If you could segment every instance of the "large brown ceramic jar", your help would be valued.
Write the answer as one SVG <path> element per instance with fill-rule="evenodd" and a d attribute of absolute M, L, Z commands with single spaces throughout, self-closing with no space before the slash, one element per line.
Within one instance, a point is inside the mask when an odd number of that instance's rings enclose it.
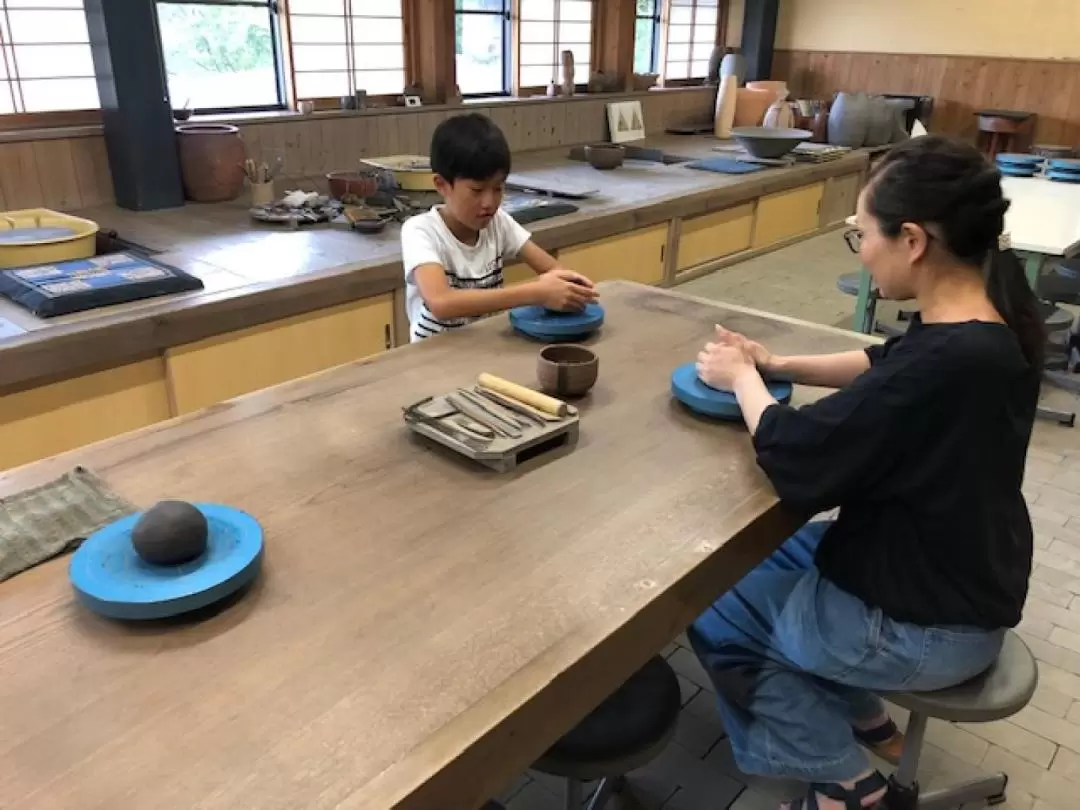
<path fill-rule="evenodd" d="M 245 148 L 237 127 L 225 124 L 179 124 L 176 129 L 183 184 L 186 198 L 196 202 L 221 202 L 235 199 L 242 193 L 245 175 L 243 166 L 246 155 Z"/>

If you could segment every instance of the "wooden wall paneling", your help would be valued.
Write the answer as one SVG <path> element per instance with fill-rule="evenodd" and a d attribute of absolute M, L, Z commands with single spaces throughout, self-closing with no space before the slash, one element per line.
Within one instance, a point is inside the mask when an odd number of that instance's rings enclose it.
<path fill-rule="evenodd" d="M 548 104 L 537 104 L 534 108 L 535 114 L 531 122 L 533 130 L 533 148 L 542 149 L 547 149 L 556 145 L 551 128 L 551 109 L 565 105 L 546 103 Z"/>
<path fill-rule="evenodd" d="M 62 210 L 71 210 L 83 206 L 80 194 L 69 139 L 51 139 L 34 142 L 32 144 L 45 206 Z"/>
<path fill-rule="evenodd" d="M 16 143 L 0 144 L 0 186 L 3 190 L 8 210 L 39 207 L 45 203 L 32 141 Z"/>
<path fill-rule="evenodd" d="M 599 70 L 619 76 L 623 90 L 629 90 L 632 86 L 636 13 L 636 0 L 597 0 L 595 5 L 594 28 L 596 35 L 594 47 L 595 59 L 593 69 Z"/>
<path fill-rule="evenodd" d="M 427 154 L 429 142 L 421 142 L 419 134 L 419 116 L 406 114 L 395 116 L 398 120 L 398 136 L 402 152 L 406 154 Z"/>
<path fill-rule="evenodd" d="M 108 159 L 103 136 L 71 138 L 72 159 L 76 178 L 79 188 L 82 204 L 86 206 L 98 205 L 111 202 L 114 198 L 111 174 L 109 170 Z"/>
<path fill-rule="evenodd" d="M 607 102 L 603 100 L 591 100 L 584 103 L 584 107 L 581 111 L 583 128 L 580 134 L 582 142 L 606 141 L 608 137 L 607 112 Z"/>
<path fill-rule="evenodd" d="M 774 56 L 774 75 L 787 81 L 797 97 L 828 98 L 839 91 L 918 93 L 935 97 L 935 110 L 931 126 L 934 131 L 972 139 L 978 131 L 975 110 L 992 107 L 1026 110 L 1037 114 L 1035 140 L 1080 146 L 1080 61 L 1050 60 L 914 54 L 781 51 Z"/>
<path fill-rule="evenodd" d="M 561 145 L 574 145 L 586 142 L 581 134 L 583 130 L 581 123 L 583 114 L 580 103 L 561 105 L 563 109 L 563 127 L 561 141 Z"/>
<path fill-rule="evenodd" d="M 417 115 L 418 127 L 419 154 L 428 154 L 432 137 L 435 129 L 440 121 L 436 112 L 424 112 Z M 490 116 L 498 126 L 499 122 L 494 114 Z"/>
<path fill-rule="evenodd" d="M 555 147 L 573 143 L 568 137 L 568 113 L 572 109 L 570 104 L 553 104 L 549 106 L 548 124 L 550 129 L 549 135 L 551 146 Z"/>

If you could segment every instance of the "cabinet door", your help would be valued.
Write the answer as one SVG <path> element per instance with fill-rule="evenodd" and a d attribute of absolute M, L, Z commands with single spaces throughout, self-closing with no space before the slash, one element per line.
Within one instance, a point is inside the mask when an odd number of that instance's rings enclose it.
<path fill-rule="evenodd" d="M 682 221 L 678 248 L 677 273 L 710 261 L 745 250 L 750 247 L 754 220 L 754 204 L 747 204 Z"/>
<path fill-rule="evenodd" d="M 646 284 L 659 284 L 664 280 L 665 254 L 669 224 L 664 223 L 617 236 L 566 248 L 559 251 L 560 262 L 570 269 L 585 275 L 596 282 L 612 280 L 628 280 Z"/>
<path fill-rule="evenodd" d="M 839 224 L 845 221 L 847 217 L 855 213 L 857 199 L 860 189 L 861 175 L 857 173 L 830 178 L 825 183 L 821 205 L 821 210 L 819 226 L 823 228 Z"/>
<path fill-rule="evenodd" d="M 6 469 L 73 449 L 162 421 L 170 417 L 164 362 L 158 357 L 152 359 L 54 383 L 0 397 L 0 469 Z"/>
<path fill-rule="evenodd" d="M 808 233 L 817 229 L 820 215 L 820 206 L 823 194 L 824 183 L 817 183 L 812 185 L 761 197 L 758 202 L 752 246 L 756 248 L 766 247 L 796 236 Z"/>
<path fill-rule="evenodd" d="M 390 347 L 393 312 L 392 295 L 383 295 L 214 337 L 168 350 L 166 356 L 175 412 L 179 415 L 232 398 L 378 353 Z"/>

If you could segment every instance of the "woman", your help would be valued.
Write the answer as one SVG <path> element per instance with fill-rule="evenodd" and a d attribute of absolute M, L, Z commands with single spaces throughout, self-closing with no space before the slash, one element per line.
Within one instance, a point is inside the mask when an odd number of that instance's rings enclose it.
<path fill-rule="evenodd" d="M 735 391 L 762 467 L 785 504 L 808 515 L 840 506 L 836 522 L 808 524 L 703 614 L 688 631 L 693 646 L 713 680 L 738 764 L 744 771 L 811 782 L 807 796 L 789 805 L 794 810 L 856 810 L 877 805 L 888 789 L 884 777 L 871 769 L 859 743 L 895 756 L 900 738 L 875 691 L 936 690 L 962 682 L 985 670 L 997 657 L 1005 630 L 1019 622 L 1031 566 L 1032 529 L 1020 486 L 1037 403 L 1044 338 L 1038 307 L 1015 255 L 1001 244 L 1006 208 L 998 173 L 975 149 L 948 139 L 924 136 L 893 149 L 876 169 L 857 202 L 857 228 L 846 236 L 886 299 L 916 299 L 920 311 L 905 336 L 865 350 L 817 357 L 776 357 L 759 344 L 721 329 L 698 358 L 698 373 L 707 384 Z M 841 390 L 798 410 L 780 405 L 768 393 L 762 373 Z"/>

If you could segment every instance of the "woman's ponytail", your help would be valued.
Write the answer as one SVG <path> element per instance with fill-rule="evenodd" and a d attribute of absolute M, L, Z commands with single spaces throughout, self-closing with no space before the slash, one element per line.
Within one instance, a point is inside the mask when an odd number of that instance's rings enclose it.
<path fill-rule="evenodd" d="M 1041 369 L 1044 361 L 1046 337 L 1042 308 L 1025 275 L 1022 263 L 1011 249 L 994 248 L 990 251 L 985 272 L 987 293 L 995 308 L 1016 335 L 1024 355 L 1031 366 Z"/>

